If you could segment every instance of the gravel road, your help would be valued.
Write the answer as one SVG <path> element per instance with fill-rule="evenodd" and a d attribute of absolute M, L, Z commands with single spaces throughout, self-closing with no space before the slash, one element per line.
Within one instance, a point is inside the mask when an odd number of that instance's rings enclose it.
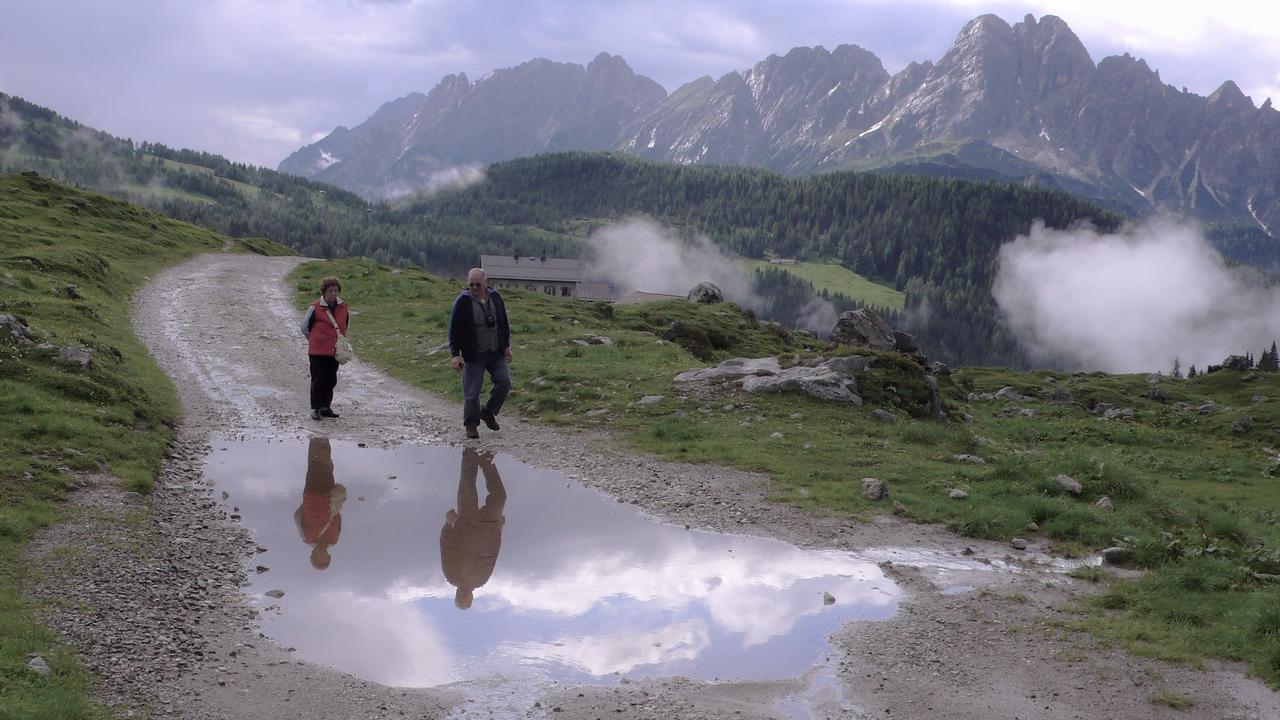
<path fill-rule="evenodd" d="M 609 435 L 545 427 L 504 415 L 502 432 L 468 442 L 564 473 L 662 519 L 696 527 L 778 538 L 801 546 L 855 550 L 875 558 L 908 591 L 897 615 L 888 621 L 849 623 L 832 637 L 834 652 L 800 678 L 776 682 L 700 682 L 678 677 L 627 682 L 611 686 L 553 686 L 532 706 L 515 709 L 488 704 L 482 681 L 421 690 L 385 687 L 293 658 L 290 651 L 258 633 L 256 606 L 240 590 L 257 549 L 253 537 L 217 502 L 199 468 L 212 440 L 223 435 L 300 439 L 319 429 L 307 414 L 306 350 L 283 277 L 303 259 L 205 254 L 156 276 L 136 298 L 134 328 L 179 388 L 186 417 L 152 496 L 124 493 L 110 477 L 86 476 L 75 496 L 75 521 L 44 531 L 28 554 L 47 621 L 77 647 L 100 678 L 94 692 L 121 716 L 209 719 L 517 717 L 591 718 L 1115 718 L 1272 719 L 1280 717 L 1280 696 L 1228 665 L 1200 670 L 1134 657 L 1068 629 L 1071 598 L 1092 588 L 1069 578 L 1034 546 L 1022 552 L 887 518 L 859 524 L 767 503 L 765 477 L 723 468 L 665 462 L 633 454 Z M 328 437 L 384 447 L 400 443 L 462 443 L 459 404 L 411 388 L 358 360 L 342 368 L 335 403 L 344 419 L 319 426 Z M 1192 698 L 1197 704 L 1179 711 L 1151 699 L 1167 692 Z M 958 570 L 961 560 L 990 562 L 990 569 Z"/>

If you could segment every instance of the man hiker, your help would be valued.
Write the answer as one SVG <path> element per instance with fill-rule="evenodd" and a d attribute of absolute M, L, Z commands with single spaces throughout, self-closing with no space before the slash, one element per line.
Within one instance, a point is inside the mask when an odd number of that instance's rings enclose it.
<path fill-rule="evenodd" d="M 510 327 L 504 302 L 499 294 L 489 286 L 483 269 L 473 267 L 467 275 L 467 287 L 453 303 L 448 337 L 452 357 L 451 367 L 462 371 L 464 406 L 464 425 L 467 438 L 479 438 L 478 425 L 482 420 L 490 430 L 500 430 L 496 418 L 511 388 L 508 364 L 512 356 L 510 345 Z M 481 408 L 480 397 L 485 371 L 491 375 L 492 387 L 486 404 Z"/>

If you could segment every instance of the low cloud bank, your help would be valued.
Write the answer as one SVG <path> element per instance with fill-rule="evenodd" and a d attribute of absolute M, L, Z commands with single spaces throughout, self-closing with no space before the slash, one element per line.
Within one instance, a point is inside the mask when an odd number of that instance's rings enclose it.
<path fill-rule="evenodd" d="M 1169 371 L 1176 357 L 1184 370 L 1193 364 L 1202 369 L 1234 353 L 1259 352 L 1280 336 L 1280 288 L 1264 286 L 1245 270 L 1229 268 L 1196 227 L 1158 219 L 1126 226 L 1111 235 L 1088 228 L 1053 230 L 1038 222 L 1029 233 L 1000 248 L 993 294 L 1007 322 L 1037 360 L 1079 369 L 1124 372 Z"/>
<path fill-rule="evenodd" d="M 463 165 L 447 167 L 434 172 L 427 177 L 421 186 L 411 185 L 406 182 L 398 182 L 386 185 L 377 189 L 380 199 L 388 201 L 395 201 L 409 196 L 418 197 L 426 197 L 445 190 L 461 190 L 477 184 L 485 180 L 487 176 L 482 165 Z"/>
<path fill-rule="evenodd" d="M 697 283 L 709 281 L 717 285 L 726 298 L 744 307 L 761 310 L 765 301 L 754 293 L 750 277 L 735 260 L 703 235 L 686 242 L 673 230 L 643 218 L 631 218 L 608 226 L 593 234 L 591 250 L 584 263 L 584 277 L 612 283 L 619 296 L 638 291 L 685 296 Z"/>

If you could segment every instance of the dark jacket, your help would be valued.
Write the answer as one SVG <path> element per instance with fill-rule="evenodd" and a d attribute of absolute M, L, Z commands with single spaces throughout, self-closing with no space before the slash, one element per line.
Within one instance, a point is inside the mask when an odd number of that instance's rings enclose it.
<path fill-rule="evenodd" d="M 461 355 L 464 361 L 473 361 L 477 353 L 475 332 L 470 293 L 465 289 L 453 303 L 448 337 L 451 355 L 456 356 Z M 498 292 L 490 286 L 487 291 L 493 305 L 500 351 L 510 347 L 510 326 L 504 302 Z"/>

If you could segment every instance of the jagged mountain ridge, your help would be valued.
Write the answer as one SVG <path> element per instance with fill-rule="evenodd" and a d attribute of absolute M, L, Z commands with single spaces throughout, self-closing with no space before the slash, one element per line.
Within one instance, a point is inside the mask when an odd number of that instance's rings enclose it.
<path fill-rule="evenodd" d="M 370 197 L 384 197 L 430 186 L 439 172 L 460 165 L 479 164 L 552 150 L 619 150 L 651 159 L 681 163 L 754 165 L 794 175 L 849 168 L 1016 180 L 1054 186 L 1131 211 L 1165 210 L 1209 220 L 1255 223 L 1273 235 L 1280 230 L 1280 115 L 1267 100 L 1258 108 L 1229 80 L 1207 98 L 1168 86 L 1144 61 L 1125 55 L 1096 62 L 1061 18 L 1027 16 L 1014 26 L 991 14 L 969 21 L 941 60 L 911 64 L 891 77 L 875 54 L 853 45 L 793 49 L 784 56 L 771 55 L 748 70 L 694 80 L 668 95 L 656 82 L 635 73 L 621 58 L 603 53 L 585 67 L 538 59 L 470 83 L 465 75 L 449 75 L 427 95 L 415 93 L 389 103 L 356 128 L 343 128 L 287 157 L 279 170 L 337 184 Z"/>

